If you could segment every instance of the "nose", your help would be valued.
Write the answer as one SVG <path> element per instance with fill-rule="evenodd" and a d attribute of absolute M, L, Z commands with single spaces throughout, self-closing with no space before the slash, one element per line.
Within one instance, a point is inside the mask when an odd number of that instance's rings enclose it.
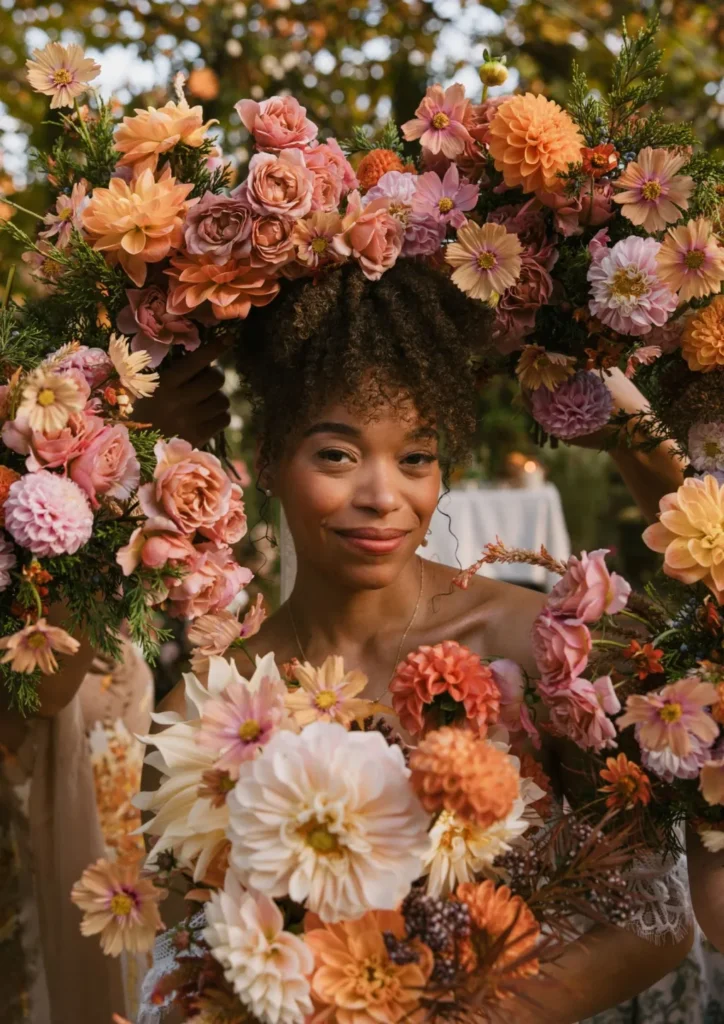
<path fill-rule="evenodd" d="M 380 516 L 388 515 L 401 507 L 402 501 L 400 492 L 396 482 L 396 466 L 390 466 L 386 460 L 368 460 L 358 479 L 358 484 L 352 501 L 355 508 L 369 510 Z"/>

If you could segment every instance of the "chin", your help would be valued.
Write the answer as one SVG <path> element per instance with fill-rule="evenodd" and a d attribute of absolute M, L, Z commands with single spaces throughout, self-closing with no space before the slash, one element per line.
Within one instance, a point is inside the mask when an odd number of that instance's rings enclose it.
<path fill-rule="evenodd" d="M 381 559 L 369 562 L 345 560 L 341 559 L 325 567 L 325 573 L 333 579 L 335 584 L 358 590 L 370 590 L 383 589 L 396 581 L 409 560 L 393 559 Z"/>

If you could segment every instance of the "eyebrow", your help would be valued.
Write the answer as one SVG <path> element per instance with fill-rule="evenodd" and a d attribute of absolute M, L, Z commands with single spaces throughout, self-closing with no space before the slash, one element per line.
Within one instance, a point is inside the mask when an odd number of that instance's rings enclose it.
<path fill-rule="evenodd" d="M 304 433 L 303 437 L 306 438 L 314 435 L 327 433 L 343 435 L 357 438 L 361 437 L 361 430 L 347 423 L 330 421 L 323 421 L 309 427 Z M 406 440 L 438 439 L 439 433 L 432 427 L 424 426 L 406 434 Z"/>

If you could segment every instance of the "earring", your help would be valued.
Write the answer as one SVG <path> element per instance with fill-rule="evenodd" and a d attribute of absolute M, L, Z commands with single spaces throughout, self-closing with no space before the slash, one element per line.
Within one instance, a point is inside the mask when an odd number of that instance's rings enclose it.
<path fill-rule="evenodd" d="M 265 489 L 264 493 L 267 498 L 269 498 L 273 495 L 271 489 L 267 488 L 268 489 Z"/>
<path fill-rule="evenodd" d="M 424 548 L 428 546 L 428 541 L 427 537 L 428 537 L 431 531 L 428 531 L 428 535 L 426 535 L 423 539 L 420 544 L 420 546 Z"/>

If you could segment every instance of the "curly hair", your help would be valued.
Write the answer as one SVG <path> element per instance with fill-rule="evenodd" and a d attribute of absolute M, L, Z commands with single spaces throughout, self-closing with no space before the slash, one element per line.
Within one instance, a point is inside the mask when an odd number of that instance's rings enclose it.
<path fill-rule="evenodd" d="M 313 415 L 313 410 L 338 400 L 371 419 L 379 405 L 405 398 L 412 400 L 422 420 L 439 425 L 443 438 L 443 463 L 461 462 L 469 455 L 475 430 L 477 383 L 491 366 L 490 308 L 467 298 L 442 271 L 418 261 L 401 260 L 377 282 L 368 281 L 354 262 L 345 264 L 314 280 L 307 278 L 285 282 L 280 295 L 268 306 L 253 309 L 243 328 L 236 355 L 243 391 L 253 409 L 253 426 L 266 462 L 281 454 L 287 438 Z"/>

